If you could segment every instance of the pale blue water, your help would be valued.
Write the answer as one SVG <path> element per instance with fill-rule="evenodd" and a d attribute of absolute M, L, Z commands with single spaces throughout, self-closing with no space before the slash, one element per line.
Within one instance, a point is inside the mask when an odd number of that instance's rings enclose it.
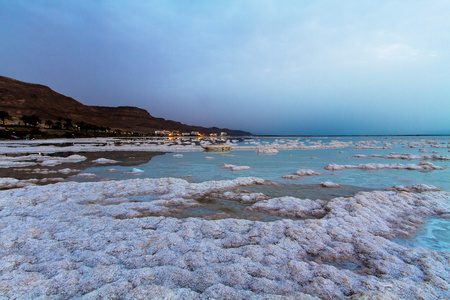
<path fill-rule="evenodd" d="M 244 176 L 253 176 L 270 180 L 279 183 L 313 184 L 328 181 L 350 185 L 381 189 L 397 185 L 409 185 L 417 183 L 436 185 L 450 192 L 450 169 L 427 172 L 422 172 L 407 170 L 373 170 L 369 171 L 357 170 L 346 170 L 330 172 L 323 168 L 330 163 L 340 164 L 393 163 L 407 164 L 420 162 L 416 160 L 397 160 L 376 158 L 370 159 L 348 158 L 357 154 L 377 154 L 386 155 L 390 153 L 431 154 L 433 153 L 420 153 L 418 148 L 408 149 L 399 144 L 391 149 L 382 150 L 374 149 L 369 150 L 348 148 L 340 149 L 305 150 L 281 150 L 278 154 L 270 156 L 258 155 L 254 150 L 238 151 L 233 151 L 229 153 L 232 157 L 212 153 L 194 152 L 168 153 L 152 158 L 148 163 L 131 167 L 115 166 L 116 172 L 106 171 L 112 167 L 107 165 L 88 169 L 84 172 L 97 174 L 101 177 L 119 179 L 139 178 L 182 177 L 191 182 L 199 182 L 211 180 L 226 180 Z M 300 169 L 311 169 L 325 174 L 320 176 L 306 176 L 297 180 L 281 179 L 283 175 L 291 174 Z M 251 166 L 251 170 L 235 172 L 224 169 L 219 165 L 224 163 L 242 166 Z M 449 149 L 439 149 L 427 147 L 428 150 L 436 151 L 442 155 L 450 155 Z M 140 174 L 134 175 L 122 173 L 131 171 L 133 167 L 143 170 Z M 450 165 L 450 161 L 432 161 L 435 165 L 444 166 Z M 368 139 L 340 138 L 341 141 L 356 141 Z M 275 138 L 261 138 L 254 140 L 273 142 Z M 319 138 L 325 143 L 334 138 Z M 176 154 L 183 154 L 181 158 L 172 157 Z M 208 160 L 204 157 L 214 157 L 214 160 Z M 380 141 L 390 141 L 383 137 Z M 445 142 L 450 142 L 447 138 L 441 140 Z M 418 141 L 410 138 L 406 141 Z M 393 138 L 397 140 L 401 138 Z"/>
<path fill-rule="evenodd" d="M 369 159 L 349 158 L 357 154 L 369 155 L 374 154 L 386 155 L 392 153 L 426 154 L 430 156 L 434 153 L 420 153 L 419 149 L 424 148 L 431 151 L 436 151 L 440 155 L 450 155 L 448 148 L 441 149 L 428 146 L 408 149 L 405 145 L 396 144 L 390 149 L 381 150 L 377 149 L 353 149 L 353 147 L 339 149 L 313 150 L 280 150 L 278 154 L 270 156 L 258 155 L 254 150 L 240 151 L 232 151 L 225 156 L 220 154 L 197 152 L 168 153 L 154 157 L 146 164 L 134 166 L 101 166 L 87 169 L 83 172 L 93 173 L 103 178 L 123 179 L 140 178 L 182 177 L 191 182 L 199 182 L 211 180 L 225 180 L 248 176 L 253 176 L 269 180 L 277 183 L 300 184 L 317 184 L 324 181 L 330 181 L 341 184 L 376 189 L 382 189 L 398 185 L 426 184 L 438 186 L 446 191 L 450 191 L 450 169 L 423 172 L 407 170 L 346 170 L 331 172 L 323 168 L 330 163 L 341 164 L 396 163 L 405 164 L 418 163 L 420 160 L 397 160 L 377 158 Z M 429 220 L 415 236 L 406 240 L 398 239 L 397 242 L 412 246 L 426 247 L 437 250 L 450 250 L 450 239 L 449 234 L 450 220 L 436 218 Z M 336 137 L 328 138 L 300 138 L 301 142 L 309 139 L 313 142 L 321 139 L 323 143 L 327 143 L 331 140 L 349 141 L 376 140 L 387 142 L 394 140 L 402 140 L 410 142 L 432 139 L 439 140 L 448 145 L 450 141 L 449 137 L 428 137 L 413 138 L 409 137 L 377 138 Z M 311 169 L 325 174 L 318 176 L 305 176 L 296 180 L 282 179 L 283 175 L 291 174 L 300 169 Z M 251 170 L 235 172 L 220 167 L 223 163 L 241 166 L 251 166 Z M 138 175 L 123 174 L 123 172 L 129 172 L 133 167 L 144 171 Z M 432 161 L 436 166 L 450 166 L 450 161 Z M 272 143 L 277 138 L 259 138 L 254 141 Z M 241 140 L 238 144 L 251 146 L 251 140 Z M 172 157 L 176 154 L 183 154 L 182 158 Z M 286 141 L 290 139 L 298 140 L 299 138 L 282 138 Z M 115 173 L 107 170 L 112 168 L 116 169 Z M 205 159 L 205 157 L 215 157 L 211 160 Z M 84 181 L 80 178 L 71 180 Z"/>
<path fill-rule="evenodd" d="M 419 247 L 428 248 L 441 251 L 450 251 L 450 219 L 432 218 L 426 222 L 422 228 L 414 235 L 408 238 L 398 238 L 393 241 L 403 245 L 414 247 Z"/>

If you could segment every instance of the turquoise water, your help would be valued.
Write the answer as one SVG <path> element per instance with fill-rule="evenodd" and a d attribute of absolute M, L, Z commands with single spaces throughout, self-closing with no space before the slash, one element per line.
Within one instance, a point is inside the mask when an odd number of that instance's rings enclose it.
<path fill-rule="evenodd" d="M 395 163 L 405 164 L 418 163 L 420 160 L 399 160 L 376 158 L 369 159 L 349 158 L 354 155 L 359 154 L 369 155 L 374 154 L 386 155 L 390 153 L 429 154 L 434 153 L 420 153 L 418 148 L 408 149 L 401 145 L 396 145 L 391 149 L 380 150 L 376 149 L 355 149 L 351 148 L 311 150 L 280 150 L 278 154 L 269 156 L 258 155 L 254 150 L 238 151 L 231 151 L 224 156 L 220 154 L 197 152 L 168 153 L 152 158 L 148 163 L 134 166 L 102 166 L 86 169 L 85 172 L 93 173 L 103 178 L 123 179 L 136 178 L 156 178 L 167 177 L 184 178 L 191 182 L 199 182 L 211 180 L 226 180 L 246 176 L 253 176 L 270 180 L 279 183 L 312 184 L 328 181 L 349 185 L 378 189 L 386 188 L 395 185 L 409 185 L 419 183 L 438 186 L 445 190 L 450 192 L 450 169 L 425 172 L 406 170 L 345 170 L 330 172 L 323 168 L 330 163 L 340 164 Z M 318 176 L 305 176 L 296 180 L 282 179 L 281 176 L 291 174 L 300 169 L 310 169 L 325 174 Z M 240 171 L 232 171 L 223 169 L 220 165 L 225 163 L 240 166 L 249 166 L 252 170 Z M 435 151 L 442 155 L 449 155 L 449 149 L 439 149 L 426 147 L 427 150 Z M 450 161 L 432 161 L 436 166 L 450 166 Z M 124 172 L 130 172 L 134 167 L 144 171 L 139 174 L 124 174 Z M 274 142 L 274 138 L 261 138 L 257 141 Z M 325 143 L 330 142 L 326 138 L 320 138 Z M 176 154 L 182 154 L 184 157 L 172 157 Z M 347 141 L 351 138 L 343 138 L 338 140 Z M 413 138 L 406 141 L 418 141 Z M 211 156 L 215 159 L 204 159 Z M 112 168 L 117 171 L 107 171 Z M 386 141 L 385 137 L 379 141 Z M 441 141 L 448 142 L 447 138 Z M 243 146 L 246 142 L 240 142 Z M 357 141 L 362 139 L 351 139 Z"/>
<path fill-rule="evenodd" d="M 426 184 L 438 186 L 446 191 L 450 191 L 450 169 L 423 172 L 407 170 L 344 170 L 331 172 L 324 169 L 327 164 L 356 164 L 379 163 L 387 164 L 392 163 L 409 164 L 418 163 L 420 160 L 397 160 L 377 158 L 368 159 L 364 158 L 350 158 L 357 154 L 369 155 L 374 154 L 386 155 L 390 153 L 450 155 L 449 148 L 434 148 L 429 145 L 409 149 L 407 145 L 397 144 L 390 149 L 353 149 L 353 146 L 347 148 L 337 149 L 307 150 L 280 150 L 278 154 L 268 156 L 258 155 L 255 150 L 237 151 L 232 151 L 224 155 L 211 153 L 193 152 L 168 153 L 154 157 L 147 163 L 135 166 L 107 165 L 86 169 L 84 172 L 97 174 L 100 178 L 124 179 L 139 178 L 154 178 L 169 177 L 182 178 L 191 182 L 201 182 L 211 180 L 225 180 L 248 176 L 253 176 L 269 180 L 276 183 L 285 184 L 312 185 L 325 181 L 330 181 L 344 185 L 373 189 L 382 189 L 398 185 Z M 450 251 L 450 220 L 441 218 L 435 218 L 427 221 L 421 229 L 414 236 L 404 239 L 395 239 L 398 243 L 414 247 L 424 247 L 437 250 Z M 375 139 L 384 143 L 396 140 L 401 140 L 411 143 L 429 139 L 438 140 L 448 145 L 450 141 L 448 137 L 410 138 L 386 138 Z M 318 176 L 307 176 L 294 180 L 280 178 L 290 174 L 300 169 L 310 169 L 325 174 Z M 320 140 L 324 143 L 334 140 L 358 142 L 364 140 L 376 140 L 372 138 L 356 138 L 352 137 L 338 138 L 325 138 L 300 138 L 307 144 L 306 140 L 313 142 Z M 251 142 L 256 141 L 265 145 L 274 142 L 276 138 L 261 138 L 252 140 L 240 140 L 238 144 L 244 146 L 252 146 Z M 250 166 L 251 170 L 233 172 L 220 166 L 225 163 L 240 166 Z M 450 166 L 450 161 L 432 161 L 436 166 Z M 130 171 L 134 168 L 142 170 L 140 174 L 123 174 Z M 418 149 L 424 149 L 438 153 L 421 153 Z M 73 178 L 68 180 L 86 181 L 86 179 Z M 175 154 L 182 154 L 182 157 L 174 157 Z M 283 138 L 287 143 L 290 138 Z M 215 159 L 204 159 L 211 156 Z M 203 214 L 206 212 L 192 212 Z"/>
<path fill-rule="evenodd" d="M 394 240 L 396 242 L 400 244 L 412 247 L 419 247 L 428 248 L 440 251 L 450 251 L 450 220 L 441 218 L 432 218 L 425 223 L 423 227 L 419 229 L 417 233 L 412 236 L 408 238 L 398 238 Z"/>

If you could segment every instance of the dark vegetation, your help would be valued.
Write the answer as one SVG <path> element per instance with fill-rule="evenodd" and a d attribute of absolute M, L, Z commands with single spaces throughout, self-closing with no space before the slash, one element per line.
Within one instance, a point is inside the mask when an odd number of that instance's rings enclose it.
<path fill-rule="evenodd" d="M 123 132 L 120 130 L 113 130 L 109 127 L 95 125 L 82 122 L 84 121 L 73 123 L 70 118 L 63 119 L 62 117 L 58 118 L 58 121 L 46 120 L 44 123 L 37 115 L 23 115 L 18 118 L 20 122 L 15 124 L 5 125 L 5 120 L 10 120 L 12 119 L 8 112 L 4 111 L 0 111 L 0 119 L 2 120 L 2 124 L 0 128 L 0 139 L 23 139 L 46 138 L 58 138 L 62 137 L 67 138 L 96 137 L 105 137 L 110 136 L 114 137 L 131 136 L 144 136 L 144 134 L 136 132 Z M 46 126 L 44 128 L 40 127 L 41 124 Z"/>

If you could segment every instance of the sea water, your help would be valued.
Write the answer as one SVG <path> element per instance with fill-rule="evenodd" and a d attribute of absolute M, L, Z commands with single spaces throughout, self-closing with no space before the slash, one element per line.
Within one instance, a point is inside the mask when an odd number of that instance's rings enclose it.
<path fill-rule="evenodd" d="M 345 170 L 329 172 L 323 168 L 329 164 L 350 164 L 354 165 L 372 163 L 378 163 L 387 164 L 391 163 L 406 164 L 417 163 L 421 160 L 412 160 L 373 158 L 353 158 L 355 154 L 373 155 L 371 154 L 387 155 L 391 153 L 420 154 L 434 154 L 432 153 L 420 153 L 418 148 L 407 148 L 403 145 L 396 144 L 390 149 L 353 149 L 353 147 L 334 149 L 295 150 L 280 150 L 276 155 L 258 155 L 255 150 L 235 151 L 223 154 L 196 152 L 168 153 L 154 157 L 147 164 L 132 166 L 113 166 L 116 171 L 110 172 L 111 166 L 106 165 L 88 169 L 84 172 L 93 173 L 103 178 L 121 179 L 140 178 L 157 178 L 168 177 L 183 178 L 191 182 L 200 182 L 212 180 L 227 180 L 245 176 L 253 176 L 269 180 L 277 183 L 314 184 L 326 181 L 331 181 L 341 184 L 364 187 L 374 189 L 382 189 L 398 185 L 425 184 L 440 186 L 443 190 L 450 191 L 450 169 L 427 172 L 383 169 L 379 170 Z M 300 169 L 310 169 L 324 175 L 316 176 L 304 176 L 296 180 L 286 179 L 280 177 L 291 174 Z M 221 164 L 231 164 L 239 166 L 249 166 L 251 170 L 239 171 L 232 171 L 222 168 Z M 239 145 L 252 142 L 266 143 L 270 144 L 276 140 L 275 138 L 261 138 L 253 140 L 243 140 Z M 435 151 L 439 155 L 450 155 L 449 149 L 430 148 L 426 146 L 426 150 Z M 438 166 L 450 166 L 450 161 L 431 161 Z M 126 174 L 135 168 L 144 171 L 138 174 Z M 350 138 L 340 138 L 341 141 L 357 141 L 360 139 Z M 323 142 L 327 142 L 325 138 L 321 138 Z M 415 141 L 413 138 L 405 141 Z M 378 140 L 384 142 L 386 138 Z M 448 142 L 447 138 L 441 141 Z"/>
<path fill-rule="evenodd" d="M 145 164 L 133 166 L 114 165 L 115 171 L 111 171 L 112 166 L 104 166 L 89 168 L 84 172 L 97 174 L 100 178 L 107 178 L 120 180 L 135 178 L 156 178 L 169 177 L 182 178 L 191 182 L 200 182 L 212 180 L 228 180 L 246 176 L 253 176 L 262 178 L 285 187 L 285 193 L 276 190 L 277 196 L 293 196 L 287 192 L 295 185 L 309 186 L 328 181 L 351 187 L 356 191 L 360 189 L 385 189 L 397 185 L 427 184 L 437 186 L 446 191 L 450 191 L 450 168 L 426 172 L 407 170 L 393 170 L 389 169 L 373 170 L 364 170 L 354 169 L 329 172 L 323 168 L 329 164 L 349 164 L 354 165 L 372 163 L 391 164 L 389 163 L 410 164 L 421 162 L 418 160 L 411 160 L 375 158 L 357 158 L 353 156 L 359 154 L 370 155 L 374 154 L 385 155 L 390 153 L 450 155 L 448 148 L 433 148 L 429 145 L 411 148 L 406 143 L 431 139 L 441 141 L 444 145 L 449 143 L 448 137 L 437 137 L 422 138 L 398 137 L 384 138 L 368 138 L 382 143 L 400 140 L 405 142 L 392 145 L 390 149 L 356 149 L 352 146 L 346 148 L 332 149 L 297 150 L 281 150 L 275 155 L 258 155 L 255 150 L 235 151 L 223 154 L 192 152 L 168 153 L 154 157 Z M 408 238 L 396 239 L 396 242 L 415 247 L 423 247 L 439 250 L 450 251 L 450 220 L 443 218 L 434 218 L 428 220 L 416 234 Z M 275 142 L 282 144 L 300 140 L 309 145 L 320 140 L 324 143 L 334 140 L 354 143 L 363 140 L 369 140 L 355 137 L 335 138 L 295 138 L 270 138 L 242 139 L 235 143 L 240 146 L 250 146 L 254 145 L 269 146 Z M 305 176 L 295 180 L 282 178 L 282 176 L 291 174 L 300 169 L 310 169 L 323 175 Z M 231 164 L 239 166 L 248 166 L 252 169 L 242 171 L 232 171 L 222 168 L 221 164 Z M 431 161 L 438 166 L 450 166 L 450 161 Z M 135 174 L 126 174 L 136 167 L 143 172 Z M 421 153 L 418 149 L 425 149 L 435 153 Z M 71 180 L 83 180 L 72 178 Z"/>

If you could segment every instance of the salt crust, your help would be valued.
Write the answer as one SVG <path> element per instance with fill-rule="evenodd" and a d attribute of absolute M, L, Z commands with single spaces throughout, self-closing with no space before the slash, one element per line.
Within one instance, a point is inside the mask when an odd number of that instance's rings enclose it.
<path fill-rule="evenodd" d="M 326 182 L 322 182 L 319 184 L 323 187 L 330 188 L 337 188 L 341 186 L 342 185 L 333 182 L 327 181 Z"/>
<path fill-rule="evenodd" d="M 0 168 L 21 167 L 41 165 L 42 166 L 54 166 L 59 165 L 65 163 L 75 163 L 83 161 L 87 159 L 85 156 L 77 155 L 73 155 L 66 157 L 60 157 L 44 156 L 36 154 L 20 156 L 15 157 L 0 156 Z"/>
<path fill-rule="evenodd" d="M 395 153 L 391 153 L 387 155 L 382 155 L 376 154 L 368 155 L 358 154 L 351 157 L 349 158 L 378 158 L 391 159 L 412 160 L 435 160 L 446 161 L 450 160 L 450 156 L 448 155 L 419 155 L 413 154 Z"/>
<path fill-rule="evenodd" d="M 127 174 L 136 175 L 140 174 L 144 172 L 144 170 L 137 168 L 132 168 L 132 170 L 127 172 L 123 172 L 123 174 Z"/>
<path fill-rule="evenodd" d="M 240 178 L 229 181 L 212 181 L 200 183 L 190 183 L 180 179 L 163 178 L 84 183 L 67 182 L 43 186 L 33 186 L 0 192 L 0 293 L 4 299 L 42 298 L 127 299 L 280 299 L 284 298 L 297 299 L 341 299 L 348 296 L 365 299 L 400 298 L 442 299 L 450 297 L 450 252 L 407 247 L 391 242 L 390 238 L 411 233 L 423 222 L 423 217 L 450 212 L 450 193 L 433 191 L 418 193 L 391 191 L 362 192 L 353 197 L 343 197 L 325 201 L 284 197 L 258 201 L 248 209 L 274 211 L 281 216 L 307 217 L 299 220 L 285 219 L 274 222 L 262 222 L 237 219 L 207 220 L 196 218 L 180 219 L 147 215 L 192 205 L 194 199 L 208 193 L 224 191 L 228 188 L 265 182 L 256 178 Z M 155 201 L 143 202 L 130 201 L 129 197 L 149 195 Z M 424 186 L 415 190 L 430 190 Z"/>
<path fill-rule="evenodd" d="M 80 170 L 67 168 L 56 170 L 52 170 L 44 168 L 20 168 L 19 171 L 24 171 L 32 173 L 43 174 L 59 174 L 57 173 L 66 174 L 80 172 Z"/>
<path fill-rule="evenodd" d="M 231 170 L 232 171 L 242 171 L 249 170 L 252 168 L 248 166 L 238 166 L 231 164 L 221 164 L 222 168 Z"/>
<path fill-rule="evenodd" d="M 159 138 L 132 139 L 110 138 L 93 138 L 89 139 L 72 139 L 24 141 L 0 141 L 0 153 L 40 153 L 73 152 L 123 151 L 145 151 L 168 152 L 199 151 L 203 151 L 203 146 L 211 143 L 207 141 L 202 141 L 194 143 L 182 140 L 170 141 Z M 232 147 L 232 150 L 256 150 L 263 148 L 278 150 L 291 150 L 334 149 L 354 147 L 356 149 L 389 149 L 394 145 L 403 145 L 404 148 L 423 148 L 428 146 L 432 148 L 450 148 L 450 144 L 444 141 L 423 139 L 415 140 L 391 140 L 382 142 L 375 140 L 369 140 L 359 141 L 355 143 L 348 141 L 330 140 L 327 144 L 319 140 L 315 141 L 295 139 L 277 139 L 272 143 L 255 141 L 245 142 L 244 145 L 226 142 Z M 5 163 L 0 156 L 0 168 Z M 64 147 L 56 146 L 63 143 Z M 20 162 L 21 165 L 27 162 Z"/>
<path fill-rule="evenodd" d="M 50 178 L 34 179 L 21 180 L 13 178 L 5 177 L 7 178 L 0 178 L 0 189 L 4 189 L 17 188 L 34 185 L 37 184 L 45 184 L 58 182 L 63 180 L 65 179 L 60 177 Z"/>
<path fill-rule="evenodd" d="M 397 169 L 414 170 L 421 171 L 442 170 L 447 168 L 445 167 L 437 166 L 430 162 L 424 161 L 415 164 L 406 164 L 408 165 L 400 164 L 384 164 L 374 163 L 354 165 L 348 165 L 330 164 L 324 167 L 327 170 L 333 171 L 337 171 L 347 169 L 375 170 L 382 169 Z"/>
<path fill-rule="evenodd" d="M 271 148 L 258 148 L 256 151 L 257 154 L 260 155 L 274 155 L 278 153 L 279 151 L 277 149 Z"/>
<path fill-rule="evenodd" d="M 282 176 L 282 178 L 289 179 L 296 179 L 300 178 L 304 176 L 309 176 L 322 175 L 325 173 L 318 173 L 312 170 L 308 169 L 301 169 L 291 174 Z"/>
<path fill-rule="evenodd" d="M 118 163 L 118 161 L 110 159 L 104 158 L 99 158 L 95 160 L 92 161 L 95 163 L 101 164 L 105 164 Z"/>

